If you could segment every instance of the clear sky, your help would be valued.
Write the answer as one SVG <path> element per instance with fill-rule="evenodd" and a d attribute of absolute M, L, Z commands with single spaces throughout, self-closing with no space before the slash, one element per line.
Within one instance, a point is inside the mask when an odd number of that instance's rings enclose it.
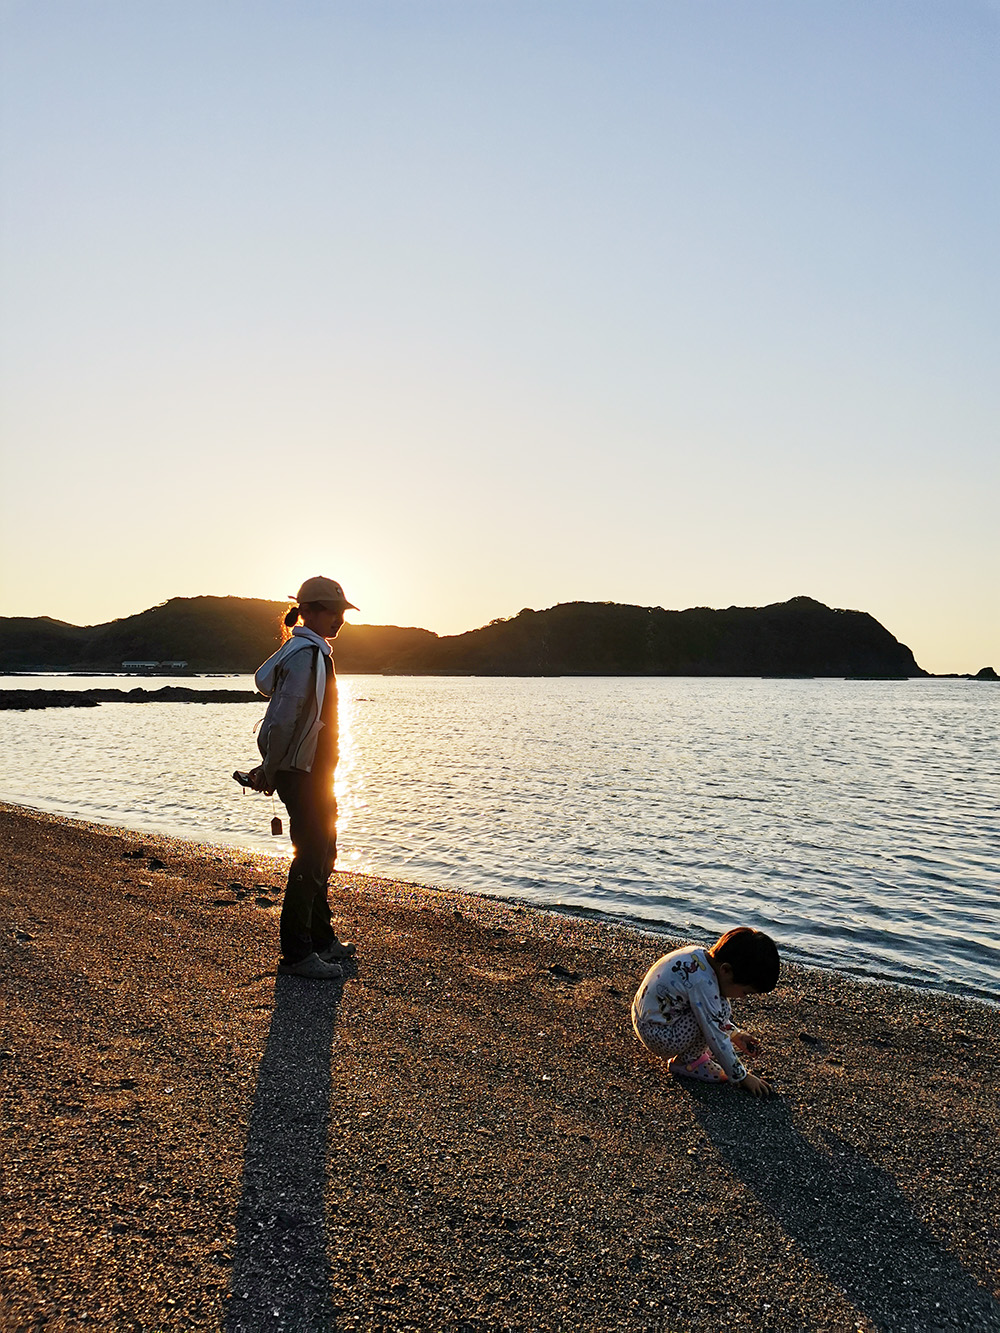
<path fill-rule="evenodd" d="M 455 632 L 522 609 L 581 599 L 679 607 L 765 604 L 799 594 L 873 613 L 932 671 L 1000 668 L 1000 264 L 1000 4 L 983 0 L 161 0 L 7 0 L 0 8 L 3 465 L 0 612 L 95 623 L 199 592 L 280 598 L 317 571 L 339 578 L 367 621 Z"/>

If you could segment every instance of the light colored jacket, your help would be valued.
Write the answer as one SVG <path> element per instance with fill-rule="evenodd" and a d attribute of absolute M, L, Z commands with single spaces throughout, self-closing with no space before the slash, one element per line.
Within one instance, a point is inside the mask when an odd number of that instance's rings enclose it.
<path fill-rule="evenodd" d="M 283 770 L 311 771 L 319 736 L 324 725 L 321 718 L 328 674 L 320 661 L 320 653 L 330 658 L 332 651 L 327 641 L 304 626 L 295 626 L 290 639 L 260 666 L 255 674 L 256 688 L 270 701 L 258 734 L 258 744 L 268 785 L 273 787 L 277 772 Z"/>
<path fill-rule="evenodd" d="M 668 1031 L 678 1018 L 692 1016 L 702 1031 L 706 1044 L 731 1081 L 738 1082 L 746 1077 L 747 1072 L 732 1044 L 731 1035 L 734 1030 L 730 1002 L 722 996 L 716 975 L 704 948 L 687 946 L 676 950 L 658 960 L 649 970 L 640 986 L 632 1006 L 633 1021 L 638 1032 L 645 1028 L 655 1034 L 657 1030 Z"/>

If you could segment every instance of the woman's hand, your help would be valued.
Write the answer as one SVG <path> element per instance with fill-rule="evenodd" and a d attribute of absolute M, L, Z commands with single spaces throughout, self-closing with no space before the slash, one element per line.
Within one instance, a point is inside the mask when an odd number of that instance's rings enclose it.
<path fill-rule="evenodd" d="M 753 1056 L 759 1053 L 760 1049 L 760 1044 L 755 1037 L 745 1031 L 737 1030 L 731 1034 L 731 1038 L 733 1046 L 742 1053 Z"/>
<path fill-rule="evenodd" d="M 772 1095 L 773 1089 L 762 1079 L 761 1079 L 749 1073 L 746 1076 L 737 1086 L 751 1095 L 757 1097 L 768 1097 Z"/>
<path fill-rule="evenodd" d="M 250 779 L 253 790 L 269 795 L 273 793 L 273 788 L 268 787 L 263 765 L 260 765 L 249 772 L 248 776 Z"/>

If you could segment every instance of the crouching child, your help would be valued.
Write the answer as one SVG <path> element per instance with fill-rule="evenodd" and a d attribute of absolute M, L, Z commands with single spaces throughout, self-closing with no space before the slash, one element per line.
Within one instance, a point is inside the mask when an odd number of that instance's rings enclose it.
<path fill-rule="evenodd" d="M 745 926 L 728 931 L 710 949 L 688 946 L 676 950 L 656 961 L 643 979 L 632 1006 L 632 1021 L 637 1037 L 652 1054 L 666 1060 L 668 1072 L 677 1076 L 711 1082 L 731 1082 L 754 1096 L 768 1096 L 772 1090 L 765 1081 L 748 1072 L 739 1053 L 753 1055 L 760 1049 L 756 1039 L 734 1027 L 730 999 L 769 992 L 777 985 L 780 963 L 777 947 L 769 935 Z"/>

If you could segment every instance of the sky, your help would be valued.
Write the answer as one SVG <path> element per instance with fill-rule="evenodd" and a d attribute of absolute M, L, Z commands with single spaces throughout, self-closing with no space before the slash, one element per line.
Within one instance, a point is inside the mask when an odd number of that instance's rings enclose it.
<path fill-rule="evenodd" d="M 224 594 L 282 599 L 315 572 L 340 579 L 362 622 L 416 625 L 450 634 L 532 607 L 585 599 L 667 607 L 763 605 L 801 594 L 875 615 L 933 672 L 1000 667 L 1000 260 L 1000 2 L 991 0 L 281 0 L 5 0 L 0 6 L 0 529 L 0 615 L 47 615 L 85 625 L 128 615 L 177 595 Z"/>

